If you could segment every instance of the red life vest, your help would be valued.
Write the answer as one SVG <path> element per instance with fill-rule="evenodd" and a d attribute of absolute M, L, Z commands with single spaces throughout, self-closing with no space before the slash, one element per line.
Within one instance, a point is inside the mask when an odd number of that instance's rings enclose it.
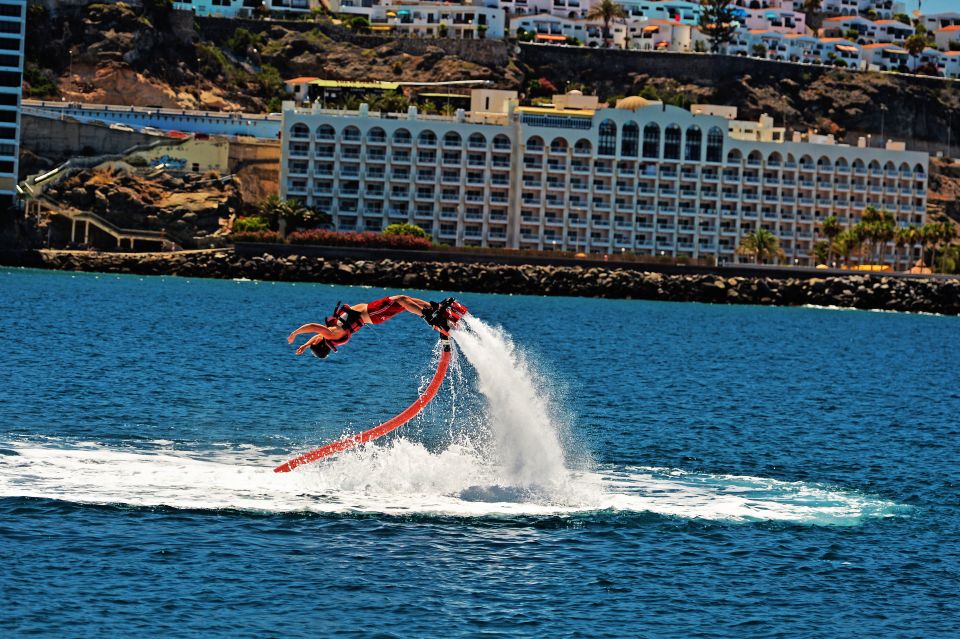
<path fill-rule="evenodd" d="M 361 312 L 353 310 L 349 305 L 345 305 L 338 302 L 332 315 L 325 320 L 328 327 L 337 327 L 341 328 L 346 332 L 343 336 L 337 339 L 327 339 L 326 341 L 330 343 L 332 347 L 340 346 L 348 342 L 354 333 L 363 327 L 364 323 Z"/>

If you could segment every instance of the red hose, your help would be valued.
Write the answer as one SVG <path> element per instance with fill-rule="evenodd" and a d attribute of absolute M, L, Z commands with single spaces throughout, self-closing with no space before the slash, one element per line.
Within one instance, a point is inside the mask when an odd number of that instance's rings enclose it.
<path fill-rule="evenodd" d="M 326 445 L 290 460 L 275 468 L 273 472 L 288 472 L 301 465 L 315 461 L 376 439 L 405 424 L 423 410 L 424 407 L 432 401 L 439 389 L 447 371 L 451 354 L 451 348 L 449 342 L 445 341 L 437 369 L 427 388 L 421 396 L 404 411 L 391 419 L 375 427 L 363 432 Z"/>

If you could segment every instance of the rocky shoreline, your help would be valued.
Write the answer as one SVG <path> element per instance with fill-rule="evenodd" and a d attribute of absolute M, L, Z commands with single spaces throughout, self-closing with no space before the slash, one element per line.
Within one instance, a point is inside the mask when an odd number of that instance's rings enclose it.
<path fill-rule="evenodd" d="M 6 264 L 63 270 L 213 278 L 241 278 L 375 286 L 402 289 L 429 289 L 510 294 L 548 295 L 716 303 L 796 306 L 816 305 L 960 315 L 960 278 L 890 277 L 879 274 L 855 274 L 820 278 L 732 277 L 719 274 L 668 275 L 629 269 L 574 266 L 517 265 L 396 260 L 338 260 L 298 255 L 242 257 L 228 250 L 171 254 L 132 254 L 38 251 L 3 260 Z"/>

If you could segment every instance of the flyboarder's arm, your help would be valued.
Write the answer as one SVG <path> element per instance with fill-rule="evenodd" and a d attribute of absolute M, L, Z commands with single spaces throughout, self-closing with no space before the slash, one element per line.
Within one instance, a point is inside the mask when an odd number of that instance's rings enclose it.
<path fill-rule="evenodd" d="M 313 333 L 318 334 L 323 337 L 329 339 L 336 339 L 342 336 L 342 329 L 336 328 L 331 328 L 321 324 L 308 323 L 293 331 L 288 337 L 288 343 L 292 344 L 297 336 L 302 334 Z"/>
<path fill-rule="evenodd" d="M 296 355 L 300 355 L 304 353 L 309 347 L 314 345 L 323 341 L 324 337 L 318 334 L 319 335 L 315 335 L 309 339 L 302 345 L 296 350 Z"/>

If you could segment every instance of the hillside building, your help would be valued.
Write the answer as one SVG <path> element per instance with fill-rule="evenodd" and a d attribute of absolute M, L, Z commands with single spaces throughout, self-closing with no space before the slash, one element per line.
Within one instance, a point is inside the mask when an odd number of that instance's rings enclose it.
<path fill-rule="evenodd" d="M 702 106 L 693 112 L 636 97 L 620 101 L 615 108 L 600 108 L 595 97 L 571 93 L 544 107 L 518 107 L 514 93 L 473 91 L 471 111 L 458 111 L 454 117 L 424 116 L 412 108 L 404 115 L 371 112 L 364 104 L 359 111 L 334 111 L 283 104 L 281 195 L 330 213 L 337 228 L 379 230 L 391 222 L 411 222 L 429 231 L 437 241 L 458 245 L 609 252 L 730 260 L 743 234 L 762 226 L 777 235 L 789 260 L 810 265 L 820 220 L 835 214 L 844 225 L 855 223 L 868 203 L 892 212 L 899 224 L 923 224 L 926 218 L 928 156 L 892 144 L 885 148 L 837 144 L 832 138 L 789 136 L 768 117 L 752 124 L 738 121 L 729 109 Z"/>
<path fill-rule="evenodd" d="M 15 199 L 17 190 L 19 159 L 20 123 L 20 109 L 22 89 L 26 0 L 0 0 L 0 198 L 5 206 L 11 204 Z"/>

